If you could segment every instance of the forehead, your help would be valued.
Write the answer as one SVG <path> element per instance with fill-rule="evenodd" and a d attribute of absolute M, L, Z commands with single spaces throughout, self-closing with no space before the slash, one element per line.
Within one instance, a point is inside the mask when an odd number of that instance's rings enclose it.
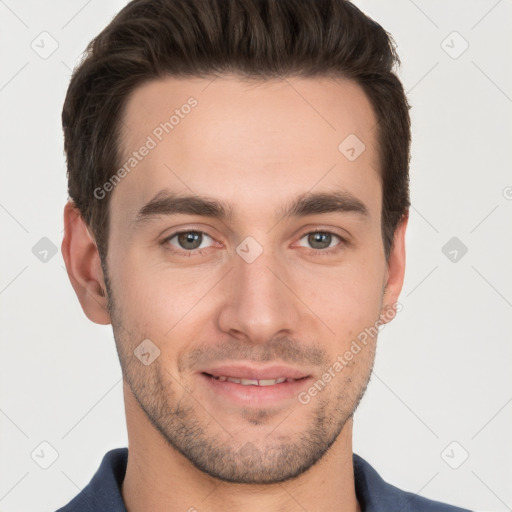
<path fill-rule="evenodd" d="M 261 209 L 264 199 L 273 213 L 281 202 L 288 201 L 291 196 L 313 190 L 321 192 L 334 188 L 348 191 L 375 203 L 380 194 L 376 140 L 376 120 L 371 106 L 362 89 L 354 82 L 344 79 L 314 78 L 290 78 L 261 81 L 249 81 L 228 75 L 220 77 L 176 79 L 172 78 L 159 79 L 140 86 L 128 98 L 122 122 L 122 165 L 128 172 L 113 192 L 112 209 L 120 212 L 124 218 L 133 218 L 140 207 L 163 188 L 173 191 L 218 197 L 227 202 Z"/>

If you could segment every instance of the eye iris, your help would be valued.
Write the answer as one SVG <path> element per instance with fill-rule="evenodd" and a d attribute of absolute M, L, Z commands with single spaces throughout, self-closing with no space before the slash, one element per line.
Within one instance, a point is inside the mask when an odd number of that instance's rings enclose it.
<path fill-rule="evenodd" d="M 197 249 L 201 245 L 202 237 L 201 233 L 193 232 L 187 232 L 185 233 L 180 233 L 178 236 L 178 241 L 181 247 L 185 249 Z"/>
<path fill-rule="evenodd" d="M 317 233 L 313 233 L 308 236 L 308 241 L 312 246 L 317 249 L 321 249 L 329 247 L 331 242 L 331 235 L 328 233 L 315 232 Z M 320 243 L 320 247 L 316 246 L 316 247 L 313 245 L 316 243 Z"/>
<path fill-rule="evenodd" d="M 185 249 L 193 250 L 200 247 L 202 240 L 202 234 L 197 232 L 185 232 L 177 235 L 180 246 Z M 308 241 L 315 249 L 324 249 L 330 246 L 332 239 L 332 235 L 324 232 L 316 232 L 308 235 Z"/>

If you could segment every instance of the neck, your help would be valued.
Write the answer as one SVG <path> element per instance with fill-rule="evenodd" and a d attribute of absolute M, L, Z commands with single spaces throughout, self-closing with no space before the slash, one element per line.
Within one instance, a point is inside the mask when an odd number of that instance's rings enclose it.
<path fill-rule="evenodd" d="M 199 512 L 205 510 L 212 512 L 221 512 L 238 509 L 247 512 L 258 512 L 263 510 L 267 512 L 316 510 L 352 512 L 361 512 L 356 498 L 352 457 L 352 417 L 348 420 L 339 436 L 322 459 L 300 476 L 286 482 L 264 485 L 235 484 L 218 480 L 198 470 L 187 459 L 168 444 L 150 422 L 125 386 L 125 400 L 129 445 L 129 453 L 126 473 L 121 490 L 123 498 L 128 512 L 140 512 L 148 510 L 155 512 Z"/>

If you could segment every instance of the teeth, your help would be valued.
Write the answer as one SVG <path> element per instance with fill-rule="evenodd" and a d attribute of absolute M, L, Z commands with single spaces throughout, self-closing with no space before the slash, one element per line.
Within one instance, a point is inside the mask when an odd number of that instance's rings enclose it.
<path fill-rule="evenodd" d="M 244 385 L 259 385 L 259 381 L 258 380 L 248 379 L 240 379 L 240 381 L 239 382 Z"/>
<path fill-rule="evenodd" d="M 278 384 L 277 379 L 266 379 L 264 380 L 259 380 L 259 385 L 262 386 L 266 386 Z"/>
<path fill-rule="evenodd" d="M 220 376 L 214 376 L 212 377 L 220 381 L 227 381 L 235 383 L 244 385 L 265 386 L 269 386 L 282 383 L 286 381 L 287 382 L 292 382 L 297 379 L 289 378 L 265 379 L 259 379 L 261 380 L 253 379 L 241 379 L 232 377 Z"/>

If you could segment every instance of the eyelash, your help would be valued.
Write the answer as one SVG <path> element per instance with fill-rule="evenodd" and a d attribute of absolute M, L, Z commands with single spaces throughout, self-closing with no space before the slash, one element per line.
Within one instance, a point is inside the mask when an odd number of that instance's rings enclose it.
<path fill-rule="evenodd" d="M 174 255 L 189 258 L 195 256 L 204 256 L 208 249 L 180 250 L 175 250 L 169 242 L 179 234 L 194 233 L 205 235 L 213 240 L 213 238 L 203 231 L 190 229 L 176 232 L 165 238 L 161 243 Z M 321 250 L 317 249 L 310 249 L 310 254 L 317 256 L 329 256 L 334 254 L 341 250 L 343 246 L 348 246 L 349 242 L 338 234 L 328 230 L 322 229 L 314 229 L 316 230 L 309 231 L 303 234 L 299 239 L 299 241 L 310 234 L 319 233 L 332 235 L 340 240 L 338 244 L 331 248 Z"/>

